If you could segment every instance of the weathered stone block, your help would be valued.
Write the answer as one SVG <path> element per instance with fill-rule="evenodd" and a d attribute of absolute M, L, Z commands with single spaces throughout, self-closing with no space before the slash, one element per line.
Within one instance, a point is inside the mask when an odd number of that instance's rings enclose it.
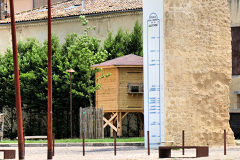
<path fill-rule="evenodd" d="M 227 139 L 228 144 L 234 144 L 234 137 L 229 125 L 229 85 L 231 81 L 231 70 L 232 66 L 231 51 L 231 43 L 230 12 L 227 0 L 169 0 L 165 2 L 165 83 L 166 132 L 166 141 L 174 140 L 177 144 L 181 144 L 182 130 L 185 130 L 186 136 L 186 145 L 216 145 L 223 144 L 223 134 L 225 128 L 228 134 Z"/>

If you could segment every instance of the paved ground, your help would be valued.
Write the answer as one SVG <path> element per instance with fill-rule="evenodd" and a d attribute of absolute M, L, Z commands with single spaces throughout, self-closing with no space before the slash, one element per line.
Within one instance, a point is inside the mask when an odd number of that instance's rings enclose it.
<path fill-rule="evenodd" d="M 117 157 L 113 155 L 113 147 L 105 146 L 103 147 L 86 147 L 86 154 L 84 158 L 82 155 L 82 147 L 56 147 L 55 152 L 54 160 L 110 160 L 157 160 L 158 158 L 158 151 L 156 150 L 151 150 L 151 154 L 149 157 L 147 154 L 147 150 L 146 150 L 142 147 L 128 147 L 126 146 L 118 147 L 117 153 Z M 235 146 L 237 147 L 229 147 L 227 151 L 227 155 L 225 157 L 223 154 L 223 147 L 214 148 L 210 148 L 210 156 L 207 158 L 199 158 L 197 159 L 205 160 L 209 159 L 218 160 L 240 160 L 240 146 Z M 26 147 L 26 160 L 46 160 L 47 154 L 46 150 L 48 149 L 45 147 Z M 173 158 L 171 159 L 179 160 L 183 159 L 181 154 L 181 150 L 176 150 L 172 151 L 172 156 L 177 157 L 179 158 Z M 190 149 L 192 150 L 186 150 L 185 153 L 188 157 L 194 157 L 196 153 L 194 149 Z M 188 160 L 192 159 L 196 160 L 196 158 L 185 158 Z M 0 153 L 0 160 L 3 156 L 2 153 L 1 155 Z M 18 149 L 15 146 L 14 149 Z M 9 147 L 6 148 L 10 149 Z"/>

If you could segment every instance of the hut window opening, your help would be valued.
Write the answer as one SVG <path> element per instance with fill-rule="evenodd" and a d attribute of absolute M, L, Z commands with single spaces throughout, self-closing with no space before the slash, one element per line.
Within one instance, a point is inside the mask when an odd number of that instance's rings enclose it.
<path fill-rule="evenodd" d="M 143 84 L 128 84 L 128 93 L 143 93 Z"/>

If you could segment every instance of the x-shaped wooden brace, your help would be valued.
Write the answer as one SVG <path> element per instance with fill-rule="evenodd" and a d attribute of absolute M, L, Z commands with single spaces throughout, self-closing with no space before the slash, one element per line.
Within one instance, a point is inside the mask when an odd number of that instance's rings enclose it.
<path fill-rule="evenodd" d="M 115 118 L 117 115 L 117 113 L 115 113 L 108 121 L 104 116 L 103 119 L 105 123 L 103 127 L 104 128 L 108 125 L 117 132 L 117 128 L 111 123 Z"/>

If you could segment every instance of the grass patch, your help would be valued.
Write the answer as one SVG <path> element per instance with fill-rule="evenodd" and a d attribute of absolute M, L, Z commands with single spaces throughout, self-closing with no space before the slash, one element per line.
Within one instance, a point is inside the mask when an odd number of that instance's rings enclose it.
<path fill-rule="evenodd" d="M 117 142 L 144 142 L 144 137 L 134 137 L 132 138 L 117 138 Z M 85 139 L 85 142 L 97 143 L 112 142 L 115 140 L 112 138 L 105 138 L 103 139 Z M 81 143 L 82 141 L 82 139 L 57 139 L 56 138 L 55 143 Z M 25 143 L 47 143 L 47 140 L 26 140 Z M 3 143 L 17 143 L 17 140 L 4 140 L 0 142 L 0 144 Z"/>

